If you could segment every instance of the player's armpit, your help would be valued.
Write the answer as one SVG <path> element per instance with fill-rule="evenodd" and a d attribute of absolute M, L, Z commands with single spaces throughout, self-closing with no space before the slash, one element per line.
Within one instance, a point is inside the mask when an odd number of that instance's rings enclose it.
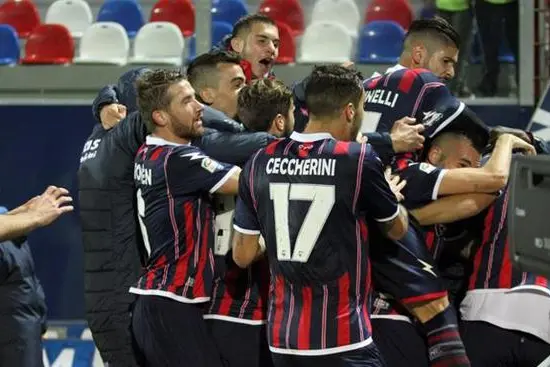
<path fill-rule="evenodd" d="M 235 232 L 232 249 L 232 254 L 234 262 L 241 268 L 246 268 L 261 256 L 265 249 L 259 243 L 260 238 L 260 234 L 246 234 L 239 232 L 237 229 Z"/>
<path fill-rule="evenodd" d="M 237 195 L 238 193 L 239 179 L 241 171 L 240 167 L 235 166 L 232 170 L 228 172 L 228 175 L 223 184 L 214 191 L 219 194 L 233 195 Z"/>
<path fill-rule="evenodd" d="M 437 200 L 423 207 L 409 211 L 422 226 L 437 224 L 447 224 L 475 216 L 486 208 L 495 200 L 496 196 L 491 194 L 486 194 L 482 193 L 478 194 L 464 194 L 448 196 Z"/>
<path fill-rule="evenodd" d="M 404 237 L 408 230 L 408 214 L 406 209 L 401 205 L 399 205 L 399 214 L 392 219 L 383 222 L 379 222 L 383 233 L 389 238 L 393 240 L 399 240 Z"/>

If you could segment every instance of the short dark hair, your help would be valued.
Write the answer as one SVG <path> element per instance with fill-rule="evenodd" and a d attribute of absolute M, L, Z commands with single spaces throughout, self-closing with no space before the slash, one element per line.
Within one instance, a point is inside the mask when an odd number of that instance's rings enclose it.
<path fill-rule="evenodd" d="M 190 83 L 193 87 L 198 92 L 204 88 L 216 86 L 218 81 L 216 70 L 219 64 L 224 63 L 240 65 L 242 59 L 236 52 L 223 50 L 215 50 L 203 54 L 194 59 L 187 67 L 187 77 Z"/>
<path fill-rule="evenodd" d="M 405 38 L 404 44 L 406 49 L 409 45 L 411 40 L 418 38 L 427 38 L 427 37 L 438 40 L 446 44 L 452 44 L 458 49 L 460 49 L 461 41 L 460 36 L 450 23 L 444 19 L 436 16 L 436 17 L 429 19 L 421 19 L 413 21 L 410 26 Z"/>
<path fill-rule="evenodd" d="M 440 145 L 440 142 L 446 140 L 450 138 L 457 139 L 465 139 L 469 141 L 477 152 L 481 154 L 485 151 L 486 144 L 484 140 L 477 135 L 473 130 L 463 129 L 459 127 L 451 127 L 444 130 L 433 138 L 432 142 L 427 142 L 430 147 L 434 145 Z"/>
<path fill-rule="evenodd" d="M 185 79 L 185 77 L 180 71 L 164 69 L 156 69 L 143 73 L 136 81 L 136 86 L 139 111 L 142 119 L 146 126 L 149 133 L 153 133 L 156 127 L 152 115 L 154 111 L 166 108 L 170 103 L 170 97 L 167 90 L 173 85 Z"/>
<path fill-rule="evenodd" d="M 258 13 L 252 14 L 242 17 L 234 24 L 232 34 L 232 38 L 238 37 L 242 37 L 246 33 L 250 32 L 252 26 L 256 23 L 268 24 L 269 25 L 276 26 L 275 21 L 265 15 Z"/>
<path fill-rule="evenodd" d="M 244 124 L 246 128 L 252 131 L 268 131 L 274 118 L 279 114 L 287 117 L 292 101 L 292 91 L 282 82 L 278 80 L 263 78 L 252 82 L 241 89 L 238 96 L 238 114 L 240 121 Z"/>
<path fill-rule="evenodd" d="M 362 82 L 363 78 L 361 73 L 351 68 L 347 68 L 339 65 L 324 65 L 320 66 L 315 66 L 312 72 L 308 78 L 305 90 L 306 103 L 309 114 L 321 118 L 335 117 L 349 102 L 358 107 L 363 108 L 363 106 L 358 106 L 363 90 Z"/>

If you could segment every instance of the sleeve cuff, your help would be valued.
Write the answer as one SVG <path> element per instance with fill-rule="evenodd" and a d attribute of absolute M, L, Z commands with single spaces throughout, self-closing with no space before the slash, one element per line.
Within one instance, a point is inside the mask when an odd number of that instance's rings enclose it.
<path fill-rule="evenodd" d="M 438 198 L 439 189 L 443 178 L 447 171 L 446 169 L 442 169 L 439 173 L 433 188 L 432 195 L 432 197 L 431 197 L 433 201 L 437 200 Z"/>
<path fill-rule="evenodd" d="M 211 188 L 209 192 L 212 194 L 216 192 L 239 168 L 240 167 L 234 166 Z"/>
<path fill-rule="evenodd" d="M 377 218 L 374 219 L 378 222 L 387 222 L 392 220 L 396 218 L 399 214 L 400 210 L 400 206 L 398 204 L 395 213 L 388 217 L 379 219 Z"/>
<path fill-rule="evenodd" d="M 248 235 L 260 235 L 260 231 L 259 230 L 247 229 L 241 227 L 235 224 L 233 226 L 234 230 L 240 233 Z"/>

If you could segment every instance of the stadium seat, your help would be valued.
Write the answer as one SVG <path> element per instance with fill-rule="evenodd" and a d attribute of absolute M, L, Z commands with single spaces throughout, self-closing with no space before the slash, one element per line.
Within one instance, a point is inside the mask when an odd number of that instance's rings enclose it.
<path fill-rule="evenodd" d="M 97 18 L 97 22 L 115 22 L 121 24 L 127 32 L 129 38 L 134 38 L 138 30 L 144 25 L 144 19 L 142 14 L 140 5 L 134 0 L 115 0 L 103 3 L 99 11 Z"/>
<path fill-rule="evenodd" d="M 213 0 L 212 3 L 211 13 L 211 17 L 212 21 L 221 22 L 226 22 L 232 25 L 236 23 L 240 18 L 248 14 L 248 11 L 245 4 L 240 0 Z"/>
<path fill-rule="evenodd" d="M 57 0 L 49 6 L 46 14 L 45 23 L 52 24 L 61 24 L 68 28 L 69 31 L 74 38 L 80 38 L 85 30 L 92 24 L 93 16 L 90 7 L 86 1 L 82 0 Z"/>
<path fill-rule="evenodd" d="M 294 37 L 302 35 L 304 31 L 304 12 L 299 0 L 264 0 L 260 5 L 258 12 L 269 17 L 278 23 L 286 23 L 292 30 Z"/>
<path fill-rule="evenodd" d="M 19 38 L 27 38 L 30 34 L 40 23 L 40 15 L 34 3 L 29 0 L 23 0 L 21 1 L 6 1 L 0 5 L 0 24 L 9 24 L 17 31 Z"/>
<path fill-rule="evenodd" d="M 280 43 L 279 50 L 279 54 L 276 63 L 283 64 L 294 63 L 296 58 L 296 46 L 294 38 L 293 32 L 290 26 L 284 23 L 277 22 L 277 24 L 279 31 Z"/>
<path fill-rule="evenodd" d="M 363 26 L 359 40 L 358 51 L 358 61 L 361 63 L 389 63 L 393 64 L 397 62 L 401 53 L 402 45 L 405 35 L 405 31 L 399 24 L 392 21 L 373 21 Z"/>
<path fill-rule="evenodd" d="M 11 26 L 7 24 L 0 24 L 0 65 L 13 65 L 18 63 L 20 55 L 20 51 L 17 33 L 15 29 Z"/>
<path fill-rule="evenodd" d="M 25 57 L 20 61 L 24 64 L 68 64 L 73 60 L 74 52 L 74 42 L 67 28 L 62 25 L 56 24 L 42 24 L 35 28 L 29 36 L 25 46 Z"/>
<path fill-rule="evenodd" d="M 361 19 L 360 12 L 354 0 L 317 0 L 312 11 L 312 23 L 318 23 L 316 22 L 324 23 L 331 22 L 338 23 L 345 27 L 349 35 L 356 38 L 357 37 Z"/>
<path fill-rule="evenodd" d="M 118 23 L 112 22 L 99 22 L 94 24 L 85 31 L 80 41 L 79 53 L 79 57 L 75 58 L 74 62 L 80 64 L 104 64 L 123 65 L 127 63 L 128 55 L 130 46 L 127 34 L 123 26 Z"/>
<path fill-rule="evenodd" d="M 301 40 L 301 44 L 299 61 L 305 63 L 325 62 L 340 63 L 345 62 L 350 60 L 353 46 L 352 38 L 349 33 L 348 29 L 340 23 L 328 22 L 316 22 L 307 27 Z"/>
<path fill-rule="evenodd" d="M 153 6 L 150 17 L 150 22 L 164 21 L 176 24 L 180 29 L 185 38 L 193 35 L 195 27 L 195 11 L 194 6 L 190 1 L 180 0 L 160 0 Z"/>
<path fill-rule="evenodd" d="M 215 46 L 215 45 L 219 44 L 226 35 L 231 34 L 233 27 L 231 24 L 224 22 L 212 22 L 211 27 L 211 46 Z M 196 57 L 196 38 L 194 35 L 188 39 L 189 48 L 188 46 L 187 58 L 189 62 Z"/>
<path fill-rule="evenodd" d="M 168 22 L 155 22 L 149 23 L 142 27 L 135 38 L 134 47 L 134 56 L 131 60 L 132 63 L 147 64 L 164 64 L 180 66 L 182 62 L 185 42 L 182 34 L 180 30 L 175 24 Z"/>
<path fill-rule="evenodd" d="M 364 23 L 368 23 L 372 21 L 378 21 L 382 20 L 387 21 L 393 21 L 400 24 L 406 31 L 408 29 L 414 18 L 414 14 L 408 0 L 373 0 L 367 8 L 365 15 Z"/>

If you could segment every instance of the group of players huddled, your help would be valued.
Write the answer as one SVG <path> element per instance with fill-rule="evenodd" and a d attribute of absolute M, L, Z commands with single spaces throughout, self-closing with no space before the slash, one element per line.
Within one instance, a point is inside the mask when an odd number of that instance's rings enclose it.
<path fill-rule="evenodd" d="M 456 31 L 440 18 L 412 22 L 398 65 L 366 79 L 349 64 L 315 66 L 309 75 L 291 88 L 276 79 L 272 71 L 279 45 L 277 26 L 268 18 L 253 14 L 240 20 L 220 48 L 197 57 L 185 71 L 136 69 L 122 76 L 118 85 L 104 87 L 94 104 L 94 115 L 100 120 L 84 148 L 79 172 L 80 204 L 85 255 L 87 318 L 96 344 L 107 366 L 188 366 L 192 367 L 345 366 L 433 367 L 454 366 L 536 366 L 550 354 L 550 288 L 545 278 L 514 269 L 509 259 L 507 230 L 508 178 L 512 154 L 545 154 L 545 146 L 528 132 L 503 128 L 488 128 L 472 111 L 450 93 L 444 82 L 453 78 L 460 44 Z"/>

